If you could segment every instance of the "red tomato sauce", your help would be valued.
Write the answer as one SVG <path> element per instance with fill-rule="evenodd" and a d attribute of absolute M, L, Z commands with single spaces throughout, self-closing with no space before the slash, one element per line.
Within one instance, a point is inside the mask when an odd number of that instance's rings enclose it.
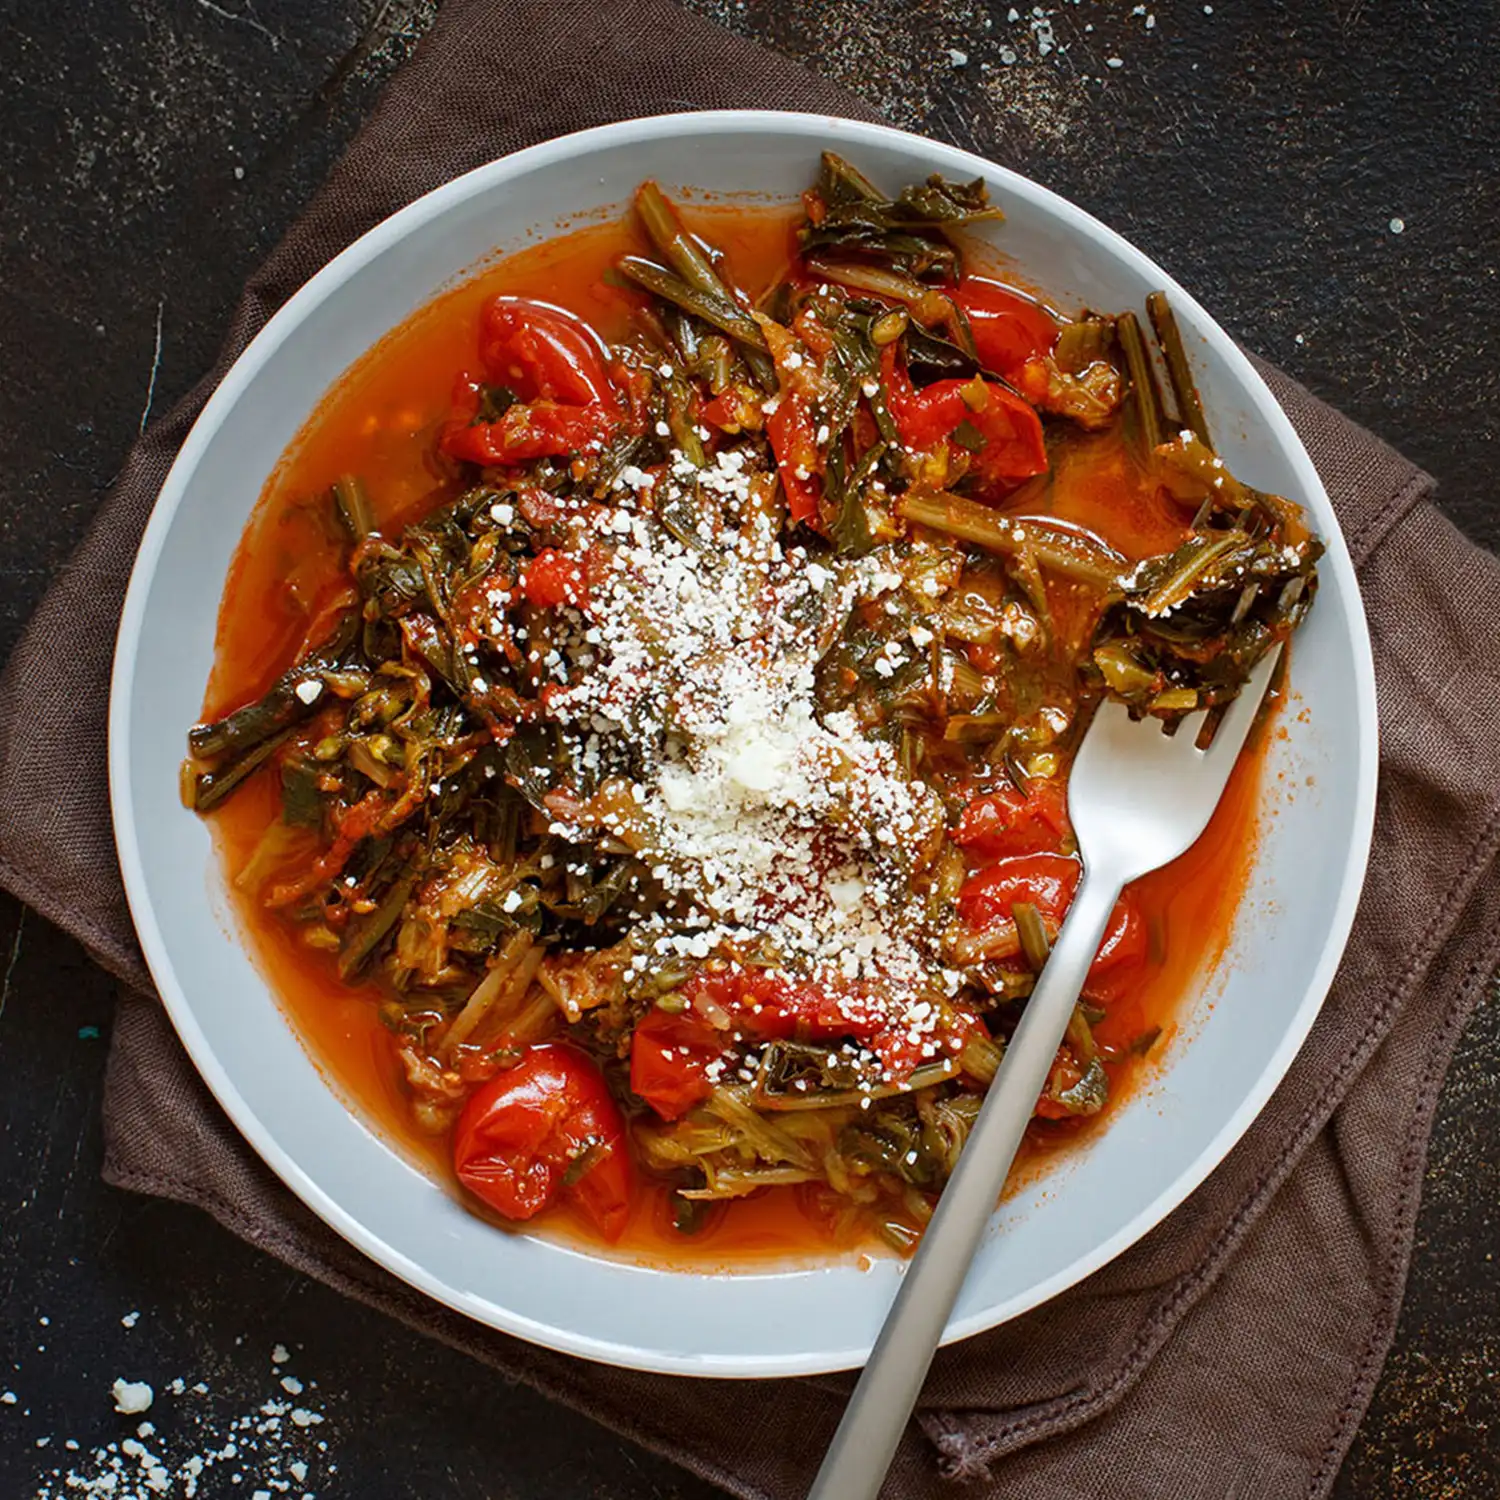
<path fill-rule="evenodd" d="M 470 364 L 480 309 L 499 293 L 541 299 L 579 314 L 607 340 L 622 334 L 630 301 L 603 276 L 616 256 L 648 248 L 624 219 L 573 230 L 498 262 L 424 307 L 363 357 L 326 396 L 268 482 L 236 555 L 223 597 L 204 720 L 262 694 L 298 652 L 320 610 L 338 601 L 346 587 L 339 539 L 327 531 L 322 497 L 340 474 L 360 473 L 384 530 L 418 518 L 435 485 L 428 457 L 449 414 L 455 373 Z M 1093 1031 L 1107 1054 L 1160 1027 L 1150 1055 L 1108 1063 L 1112 1102 L 1097 1118 L 1033 1122 L 1009 1190 L 1031 1180 L 1049 1159 L 1099 1131 L 1172 1044 L 1184 1006 L 1225 949 L 1253 859 L 1265 745 L 1265 730 L 1242 758 L 1207 832 L 1185 856 L 1132 888 L 1147 931 L 1147 956 Z M 275 779 L 256 776 L 209 820 L 242 927 L 268 982 L 319 1068 L 384 1135 L 454 1192 L 449 1138 L 426 1135 L 413 1124 L 391 1034 L 380 1020 L 378 987 L 341 982 L 330 956 L 302 946 L 282 923 L 232 885 L 281 805 Z M 838 1228 L 814 1192 L 776 1187 L 713 1209 L 706 1227 L 688 1238 L 673 1229 L 667 1193 L 638 1173 L 626 1224 L 611 1254 L 707 1269 L 880 1250 L 857 1230 Z M 1186 534 L 1182 518 L 1147 484 L 1120 439 L 1108 433 L 1071 450 L 1053 485 L 1047 513 L 1092 529 L 1131 559 L 1168 550 Z M 790 210 L 684 206 L 689 227 L 725 251 L 736 281 L 753 293 L 775 281 L 791 259 Z M 598 1247 L 599 1238 L 575 1205 L 562 1200 L 524 1226 Z"/>

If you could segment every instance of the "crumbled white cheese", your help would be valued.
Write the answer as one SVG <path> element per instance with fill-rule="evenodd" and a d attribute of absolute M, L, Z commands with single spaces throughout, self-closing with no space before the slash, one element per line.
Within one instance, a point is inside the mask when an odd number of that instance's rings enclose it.
<path fill-rule="evenodd" d="M 851 715 L 819 715 L 813 691 L 821 621 L 841 622 L 861 599 L 894 598 L 904 576 L 877 558 L 825 566 L 781 535 L 764 504 L 773 482 L 753 448 L 725 447 L 699 468 L 680 453 L 668 453 L 657 487 L 694 494 L 701 549 L 625 510 L 593 513 L 603 562 L 590 573 L 590 603 L 566 649 L 591 653 L 587 671 L 556 679 L 549 706 L 577 763 L 602 776 L 613 765 L 634 767 L 604 824 L 627 818 L 645 846 L 653 876 L 674 899 L 675 915 L 649 917 L 637 929 L 641 968 L 655 955 L 702 958 L 762 941 L 797 972 L 841 974 L 918 1046 L 935 1022 L 907 1009 L 924 994 L 949 993 L 921 903 L 907 901 L 900 851 L 927 839 L 944 819 L 936 794 L 904 773 L 891 747 L 870 738 Z M 908 658 L 902 641 L 893 641 L 877 670 L 892 672 Z M 550 824 L 560 837 L 578 837 L 565 818 Z"/>
<path fill-rule="evenodd" d="M 294 1500 L 318 1500 L 316 1491 L 307 1487 L 315 1465 L 329 1446 L 310 1431 L 324 1421 L 320 1413 L 272 1399 L 238 1415 L 188 1405 L 175 1408 L 170 1434 L 161 1437 L 152 1421 L 138 1422 L 134 1435 L 102 1443 L 86 1453 L 76 1438 L 61 1441 L 70 1465 L 39 1474 L 28 1494 L 32 1500 L 154 1500 L 158 1495 L 176 1500 L 209 1500 L 209 1495 L 238 1494 L 253 1500 L 289 1496 Z M 150 1386 L 118 1380 L 113 1389 L 116 1409 L 125 1412 L 133 1399 L 150 1403 Z M 187 1383 L 179 1376 L 165 1386 L 176 1397 L 188 1393 Z M 50 1447 L 55 1439 L 45 1436 L 32 1439 L 38 1451 Z M 207 1394 L 208 1387 L 201 1380 L 191 1387 L 193 1394 Z M 337 1464 L 325 1465 L 330 1476 L 337 1472 Z M 280 1344 L 281 1362 L 290 1357 Z"/>
<path fill-rule="evenodd" d="M 323 683 L 317 679 L 306 679 L 296 684 L 294 692 L 303 704 L 310 705 L 317 701 L 323 691 Z"/>
<path fill-rule="evenodd" d="M 124 1414 L 137 1414 L 150 1408 L 154 1398 L 153 1388 L 146 1382 L 128 1382 L 122 1378 L 117 1378 L 111 1388 L 115 1403 L 115 1410 Z"/>

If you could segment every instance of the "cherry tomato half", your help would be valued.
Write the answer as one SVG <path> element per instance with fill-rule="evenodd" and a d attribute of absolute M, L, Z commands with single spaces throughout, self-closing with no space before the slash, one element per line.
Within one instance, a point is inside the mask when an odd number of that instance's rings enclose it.
<path fill-rule="evenodd" d="M 1050 352 L 1057 341 L 1058 327 L 1051 315 L 1034 301 L 995 282 L 975 277 L 965 277 L 954 291 L 954 298 L 967 316 L 980 359 L 988 369 L 1011 378 L 1028 360 Z"/>
<path fill-rule="evenodd" d="M 981 931 L 1010 918 L 1017 902 L 1034 905 L 1042 918 L 1059 927 L 1074 899 L 1082 866 L 1074 858 L 1054 853 L 1033 853 L 1004 858 L 970 876 L 958 894 L 959 917 L 970 927 Z M 1148 946 L 1145 926 L 1131 893 L 1125 892 L 1115 906 L 1085 986 L 1086 993 L 1114 999 L 1113 981 L 1119 978 L 1118 971 L 1144 960 Z"/>
<path fill-rule="evenodd" d="M 451 417 L 444 425 L 439 439 L 442 450 L 453 457 L 487 466 L 505 466 L 523 463 L 540 457 L 573 455 L 598 450 L 620 422 L 618 408 L 601 404 L 573 405 L 542 398 L 512 405 L 498 420 L 489 423 L 475 420 L 481 404 L 481 386 L 470 377 L 462 374 L 454 385 Z"/>
<path fill-rule="evenodd" d="M 489 466 L 516 464 L 547 456 L 563 456 L 596 451 L 624 418 L 620 398 L 605 369 L 605 346 L 584 322 L 563 310 L 525 299 L 498 297 L 486 306 L 481 316 L 478 353 L 488 381 L 518 398 L 495 422 L 476 421 L 482 398 L 481 383 L 468 375 L 460 376 L 454 390 L 452 415 L 440 435 L 440 447 L 452 457 Z"/>
<path fill-rule="evenodd" d="M 617 1238 L 627 1221 L 632 1179 L 623 1119 L 594 1063 L 570 1046 L 549 1043 L 531 1047 L 518 1064 L 496 1075 L 472 1095 L 458 1119 L 452 1152 L 456 1174 L 463 1186 L 507 1218 L 528 1220 L 561 1195 L 573 1198 L 609 1240 Z"/>
<path fill-rule="evenodd" d="M 501 295 L 488 304 L 481 315 L 479 356 L 491 382 L 512 391 L 520 401 L 547 400 L 577 406 L 599 405 L 617 407 L 618 397 L 606 374 L 604 346 L 588 325 L 570 313 L 542 303 Z"/>

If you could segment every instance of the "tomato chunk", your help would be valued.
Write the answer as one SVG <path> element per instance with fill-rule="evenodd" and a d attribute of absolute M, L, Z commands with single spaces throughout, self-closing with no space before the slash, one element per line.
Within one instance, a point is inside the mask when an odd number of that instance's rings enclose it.
<path fill-rule="evenodd" d="M 441 430 L 440 448 L 452 457 L 488 466 L 515 465 L 545 456 L 563 456 L 597 451 L 620 422 L 617 408 L 600 404 L 570 405 L 542 397 L 532 402 L 514 404 L 493 422 L 475 420 L 481 408 L 482 386 L 468 375 L 462 375 L 456 382 L 452 398 L 452 414 Z"/>
<path fill-rule="evenodd" d="M 516 400 L 494 421 L 478 421 L 483 399 L 483 384 L 468 374 L 460 375 L 452 397 L 453 411 L 440 436 L 440 448 L 452 457 L 489 466 L 513 465 L 548 456 L 565 456 L 597 451 L 624 418 L 619 396 L 605 368 L 605 348 L 587 324 L 562 310 L 524 299 L 498 296 L 482 312 L 478 344 L 480 360 L 490 384 L 509 392 Z"/>
<path fill-rule="evenodd" d="M 651 1105 L 665 1120 L 676 1119 L 710 1094 L 712 1087 L 706 1069 L 724 1053 L 724 1036 L 703 1019 L 691 1013 L 674 1015 L 652 1008 L 635 1027 L 631 1040 L 630 1090 Z"/>
<path fill-rule="evenodd" d="M 456 1174 L 464 1187 L 509 1219 L 528 1220 L 562 1195 L 573 1198 L 608 1239 L 617 1239 L 628 1217 L 632 1177 L 622 1117 L 594 1063 L 573 1048 L 558 1043 L 533 1046 L 516 1065 L 496 1075 L 468 1100 L 455 1129 L 453 1155 Z"/>
<path fill-rule="evenodd" d="M 1033 300 L 992 281 L 976 277 L 964 277 L 953 296 L 967 316 L 979 357 L 986 367 L 1009 378 L 1031 359 L 1051 352 L 1058 338 L 1058 325 L 1051 315 Z"/>
<path fill-rule="evenodd" d="M 580 559 L 548 547 L 527 563 L 521 576 L 521 587 L 528 601 L 543 606 L 573 605 L 582 608 L 587 602 L 587 583 Z"/>
<path fill-rule="evenodd" d="M 975 862 L 987 862 L 1012 856 L 1040 852 L 1059 852 L 1070 833 L 1065 786 L 1059 781 L 1043 778 L 1033 782 L 1026 797 L 1010 786 L 978 797 L 968 804 L 952 837 Z"/>
<path fill-rule="evenodd" d="M 919 1032 L 892 1012 L 882 994 L 834 976 L 801 980 L 770 970 L 733 968 L 722 970 L 702 970 L 690 978 L 682 992 L 696 1014 L 727 1020 L 734 1033 L 759 1039 L 829 1040 L 846 1037 L 869 1049 L 895 1081 L 903 1080 L 924 1058 L 955 1050 L 952 1037 Z"/>
<path fill-rule="evenodd" d="M 1040 418 L 1028 403 L 997 383 L 951 380 L 937 381 L 917 391 L 892 344 L 882 350 L 882 371 L 891 412 L 905 447 L 924 451 L 934 447 L 966 423 L 983 439 L 971 463 L 986 488 L 1009 488 L 1017 482 L 1046 471 L 1048 464 Z"/>
<path fill-rule="evenodd" d="M 895 344 L 885 346 L 881 354 L 881 374 L 886 387 L 889 407 L 904 446 L 925 450 L 936 445 L 964 421 L 969 410 L 960 393 L 966 383 L 954 380 L 937 381 L 918 392 L 898 355 Z"/>
<path fill-rule="evenodd" d="M 619 401 L 605 371 L 603 344 L 589 327 L 574 315 L 542 303 L 502 295 L 490 301 L 481 316 L 478 354 L 491 382 L 512 391 L 520 401 L 530 402 L 540 398 L 565 404 L 616 406 Z"/>
<path fill-rule="evenodd" d="M 958 897 L 959 916 L 968 926 L 981 932 L 1011 918 L 1015 903 L 1033 904 L 1044 919 L 1059 927 L 1072 903 L 1081 874 L 1081 864 L 1071 857 L 1053 853 L 1033 853 L 1004 858 L 968 877 Z M 1133 896 L 1126 891 L 1115 905 L 1086 983 L 1086 994 L 1111 999 L 1121 971 L 1145 960 L 1148 936 Z"/>
<path fill-rule="evenodd" d="M 1043 1119 L 1062 1120 L 1073 1117 L 1074 1113 L 1052 1096 L 1066 1092 L 1082 1081 L 1084 1074 L 1070 1048 L 1064 1044 L 1057 1052 L 1044 1089 L 1035 1106 L 1034 1115 Z"/>
<path fill-rule="evenodd" d="M 974 473 L 990 488 L 1011 488 L 1020 481 L 1047 472 L 1048 462 L 1040 418 L 1034 408 L 1023 399 L 997 383 L 986 382 L 984 388 L 988 398 L 982 409 L 968 413 L 967 420 L 985 441 L 973 458 Z"/>
<path fill-rule="evenodd" d="M 777 404 L 766 420 L 766 428 L 776 460 L 792 521 L 801 522 L 816 518 L 821 490 L 820 474 L 822 463 L 807 405 L 799 394 L 783 390 L 777 400 Z"/>

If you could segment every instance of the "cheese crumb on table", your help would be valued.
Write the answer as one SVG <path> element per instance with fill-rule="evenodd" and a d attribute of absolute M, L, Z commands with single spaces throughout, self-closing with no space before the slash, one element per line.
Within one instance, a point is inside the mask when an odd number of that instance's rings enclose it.
<path fill-rule="evenodd" d="M 115 1403 L 115 1411 L 125 1414 L 137 1414 L 150 1408 L 154 1398 L 153 1388 L 147 1383 L 126 1381 L 122 1378 L 116 1378 L 111 1388 Z"/>

